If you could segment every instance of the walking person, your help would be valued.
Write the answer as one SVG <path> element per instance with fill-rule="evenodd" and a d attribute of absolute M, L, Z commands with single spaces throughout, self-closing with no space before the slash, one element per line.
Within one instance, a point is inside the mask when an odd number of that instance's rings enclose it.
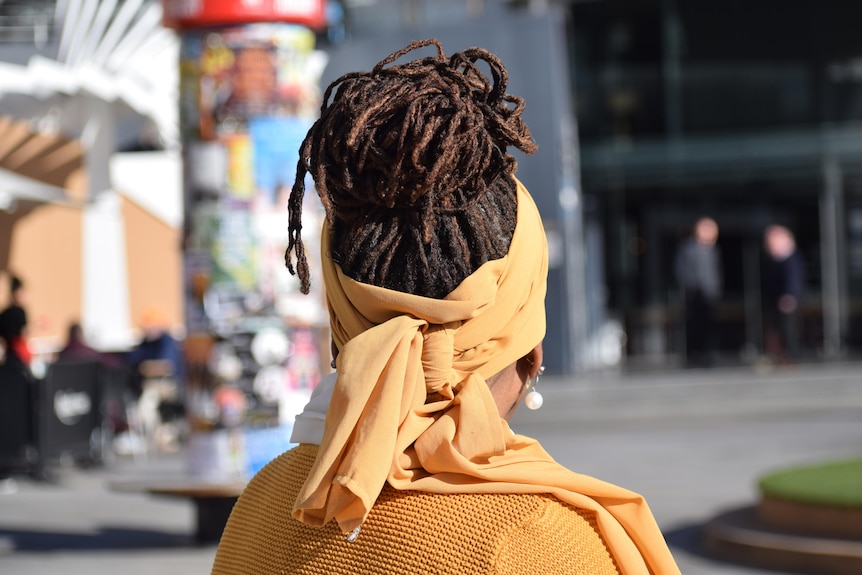
<path fill-rule="evenodd" d="M 540 215 L 528 191 L 515 177 L 516 161 L 506 150 L 511 146 L 531 154 L 537 147 L 521 117 L 524 101 L 506 93 L 508 73 L 496 56 L 477 47 L 447 57 L 437 41 L 415 42 L 385 59 L 371 71 L 345 74 L 326 89 L 321 116 L 302 143 L 297 176 L 289 202 L 288 268 L 299 276 L 302 291 L 308 293 L 311 279 L 301 234 L 305 174 L 310 172 L 326 212 L 320 253 L 337 371 L 319 382 L 306 409 L 297 417 L 292 440 L 300 445 L 275 459 L 252 479 L 235 505 L 222 537 L 212 570 L 215 575 L 312 574 L 579 574 L 670 575 L 680 573 L 644 499 L 635 493 L 561 467 L 533 438 L 514 434 L 506 423 L 523 399 L 533 408 L 542 404 L 533 387 L 542 370 L 548 248 Z M 423 46 L 435 49 L 435 54 L 396 65 L 398 59 Z"/>
<path fill-rule="evenodd" d="M 178 448 L 180 438 L 177 423 L 184 414 L 185 382 L 185 368 L 180 343 L 170 334 L 167 316 L 158 308 L 154 307 L 145 310 L 140 321 L 143 333 L 141 341 L 125 355 L 131 370 L 131 387 L 136 399 L 132 415 L 137 427 L 143 429 L 145 443 L 164 451 L 172 451 Z"/>
<path fill-rule="evenodd" d="M 23 281 L 19 277 L 12 275 L 10 279 L 9 305 L 0 313 L 0 341 L 3 347 L 3 359 L 0 368 L 6 372 L 0 374 L 0 385 L 20 386 L 15 397 L 24 398 L 19 405 L 13 405 L 12 412 L 3 415 L 18 422 L 19 430 L 23 429 L 28 442 L 32 439 L 33 427 L 29 415 L 32 409 L 32 394 L 34 390 L 32 374 L 30 368 L 32 357 L 27 340 L 27 329 L 28 321 L 25 307 L 25 290 Z M 17 493 L 17 484 L 13 476 L 13 464 L 0 460 L 0 495 Z"/>
<path fill-rule="evenodd" d="M 676 279 L 683 293 L 684 304 L 686 346 L 686 362 L 689 367 L 708 367 L 714 362 L 716 330 L 715 312 L 722 290 L 722 273 L 720 252 L 717 244 L 719 228 L 715 220 L 709 217 L 702 217 L 695 223 L 691 236 L 684 241 L 677 252 L 674 265 Z"/>
<path fill-rule="evenodd" d="M 0 336 L 4 349 L 4 364 L 20 369 L 29 374 L 29 368 L 32 357 L 27 340 L 27 331 L 28 321 L 26 311 L 24 307 L 25 299 L 25 290 L 23 281 L 16 276 L 10 276 L 10 297 L 8 306 L 0 314 Z"/>
<path fill-rule="evenodd" d="M 800 331 L 799 306 L 804 290 L 804 263 L 797 249 L 794 235 L 787 227 L 780 225 L 771 225 L 764 231 L 765 260 L 763 269 L 764 323 L 765 346 L 767 354 L 773 362 L 781 364 L 793 363 L 799 360 L 800 346 Z"/>

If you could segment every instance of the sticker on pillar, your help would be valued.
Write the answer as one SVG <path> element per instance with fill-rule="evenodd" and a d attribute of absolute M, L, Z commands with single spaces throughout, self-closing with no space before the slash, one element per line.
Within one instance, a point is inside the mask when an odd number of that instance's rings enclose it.
<path fill-rule="evenodd" d="M 257 283 L 257 270 L 258 251 L 253 229 L 251 216 L 247 211 L 222 209 L 216 215 L 217 220 L 212 228 L 214 235 L 212 239 L 213 274 L 212 279 L 213 285 L 219 287 L 231 287 L 240 292 L 256 289 Z"/>
<path fill-rule="evenodd" d="M 209 254 L 200 250 L 187 249 L 184 259 L 184 266 L 186 295 L 185 302 L 186 330 L 191 333 L 208 331 L 209 323 L 206 316 L 204 306 L 205 297 L 211 282 L 211 264 Z"/>
<path fill-rule="evenodd" d="M 313 390 L 319 382 L 321 375 L 319 352 L 314 330 L 308 327 L 301 326 L 293 329 L 291 333 L 292 347 L 293 352 L 288 359 L 287 365 L 288 385 L 294 390 Z"/>
<path fill-rule="evenodd" d="M 254 188 L 253 155 L 251 142 L 247 134 L 236 134 L 225 138 L 228 159 L 227 166 L 227 187 L 232 198 L 248 202 L 254 198 Z"/>
<path fill-rule="evenodd" d="M 222 142 L 211 142 L 191 141 L 186 144 L 185 160 L 187 164 L 188 184 L 192 203 L 217 199 L 223 195 L 226 185 L 226 179 L 225 175 L 228 171 L 228 151 Z"/>
<path fill-rule="evenodd" d="M 203 35 L 189 35 L 184 37 L 184 44 L 189 44 L 188 48 L 184 47 L 184 53 L 194 54 L 196 46 L 200 54 L 198 64 L 197 88 L 195 92 L 198 96 L 198 108 L 200 137 L 204 140 L 216 139 L 218 131 L 216 111 L 228 97 L 230 92 L 230 76 L 234 65 L 235 57 L 233 51 L 226 44 L 219 33 L 214 32 Z"/>
<path fill-rule="evenodd" d="M 247 119 L 254 116 L 276 113 L 277 101 L 277 80 L 274 45 L 262 43 L 248 45 L 233 46 L 234 61 L 222 88 L 214 102 L 213 111 L 218 133 L 228 134 L 243 130 Z"/>
<path fill-rule="evenodd" d="M 290 189 L 294 182 L 296 167 L 299 157 L 299 149 L 306 134 L 313 123 L 311 119 L 285 116 L 277 117 L 260 117 L 251 119 L 248 126 L 254 153 L 253 167 L 258 199 L 264 206 L 277 208 L 280 214 L 286 207 Z"/>
<path fill-rule="evenodd" d="M 252 339 L 251 344 L 251 351 L 253 359 L 261 366 L 268 366 L 281 364 L 285 362 L 292 352 L 292 346 L 287 336 L 282 329 L 278 328 L 270 327 L 259 330 Z"/>

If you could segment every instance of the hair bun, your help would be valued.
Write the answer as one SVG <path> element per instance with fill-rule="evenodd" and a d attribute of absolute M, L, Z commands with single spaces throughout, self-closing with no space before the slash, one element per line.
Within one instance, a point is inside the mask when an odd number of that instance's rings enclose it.
<path fill-rule="evenodd" d="M 295 249 L 299 262 L 301 198 L 304 192 L 304 171 L 311 173 L 330 222 L 340 222 L 349 228 L 372 220 L 382 227 L 387 218 L 398 218 L 400 228 L 407 226 L 427 241 L 439 215 L 456 214 L 466 210 L 517 168 L 515 159 L 506 151 L 510 145 L 530 154 L 537 148 L 523 119 L 524 100 L 506 93 L 508 73 L 498 58 L 483 48 L 468 48 L 447 58 L 438 40 L 430 39 L 413 43 L 382 60 L 369 72 L 356 72 L 343 75 L 325 90 L 320 116 L 303 142 L 296 180 L 290 202 L 290 242 L 285 259 L 291 271 L 290 252 Z M 432 55 L 397 64 L 402 55 L 430 45 L 436 49 Z"/>

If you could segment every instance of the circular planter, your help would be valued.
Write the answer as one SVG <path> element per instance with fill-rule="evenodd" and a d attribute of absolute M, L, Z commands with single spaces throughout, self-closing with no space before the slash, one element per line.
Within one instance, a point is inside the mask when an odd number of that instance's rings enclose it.
<path fill-rule="evenodd" d="M 765 496 L 760 499 L 758 507 L 758 516 L 765 524 L 791 532 L 815 536 L 851 539 L 862 541 L 862 508 L 840 507 L 806 503 Z"/>

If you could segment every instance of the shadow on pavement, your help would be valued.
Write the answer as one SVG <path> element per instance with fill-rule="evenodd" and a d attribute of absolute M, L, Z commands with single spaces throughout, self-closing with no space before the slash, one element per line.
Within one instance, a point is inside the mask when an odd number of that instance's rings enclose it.
<path fill-rule="evenodd" d="M 116 527 L 104 527 L 90 534 L 50 531 L 0 530 L 0 555 L 9 550 L 20 551 L 98 550 L 120 550 L 198 546 L 193 536 L 183 533 L 174 533 Z"/>
<path fill-rule="evenodd" d="M 706 548 L 704 541 L 704 524 L 700 523 L 695 523 L 680 526 L 664 532 L 665 539 L 672 551 L 679 550 L 691 555 L 717 562 L 716 558 L 710 554 Z"/>

